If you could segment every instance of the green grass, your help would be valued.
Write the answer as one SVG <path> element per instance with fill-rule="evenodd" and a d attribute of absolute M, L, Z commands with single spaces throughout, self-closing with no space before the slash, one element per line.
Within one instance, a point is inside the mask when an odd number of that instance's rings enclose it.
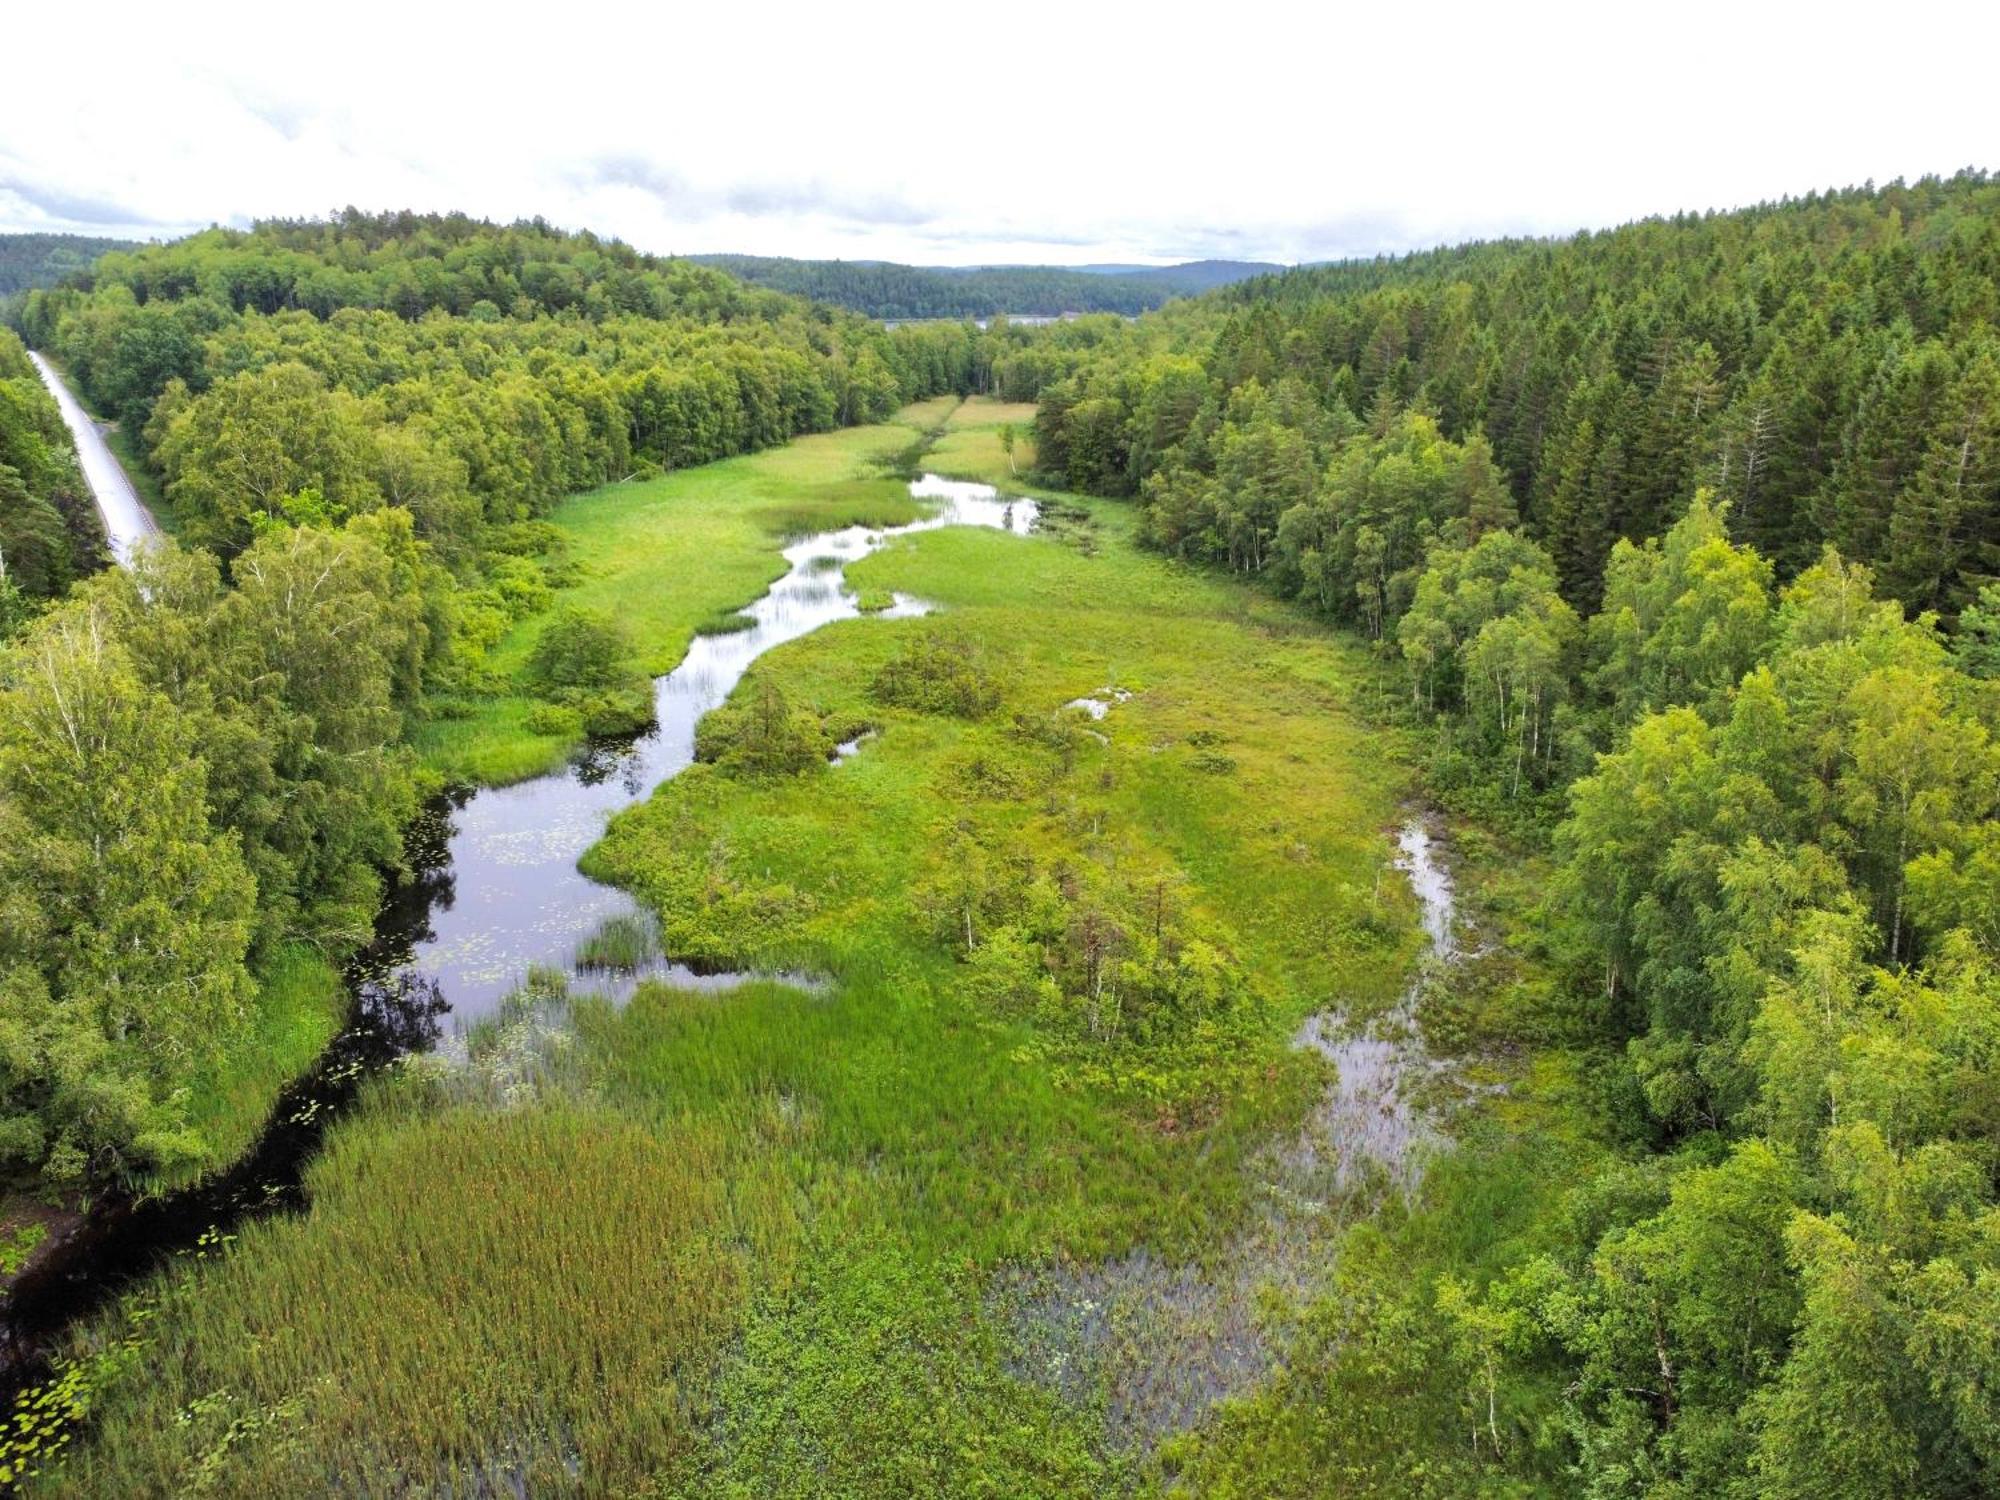
<path fill-rule="evenodd" d="M 1005 403 L 989 397 L 970 397 L 951 415 L 945 432 L 926 457 L 926 466 L 945 476 L 980 480 L 1017 491 L 1034 467 L 1035 451 L 1032 422 L 1036 408 L 1030 403 Z M 1001 426 L 1011 424 L 1015 430 L 1015 446 L 1011 461 L 1001 444 Z"/>
<path fill-rule="evenodd" d="M 623 1008 L 580 1000 L 562 1026 L 526 1010 L 482 1033 L 473 1087 L 419 1065 L 379 1086 L 311 1170 L 309 1214 L 251 1225 L 227 1251 L 181 1266 L 78 1343 L 94 1375 L 95 1425 L 43 1492 L 249 1494 L 525 1486 L 530 1493 L 1096 1495 L 1125 1486 L 1136 1471 L 1103 1443 L 1100 1414 L 1017 1379 L 986 1292 L 1009 1267 L 1146 1250 L 1198 1267 L 1249 1214 L 1258 1152 L 1296 1120 L 1321 1083 L 1320 1063 L 1287 1045 L 1300 1016 L 1329 1004 L 1379 1005 L 1394 995 L 1419 942 L 1386 835 L 1409 788 L 1399 747 L 1351 709 L 1371 670 L 1363 650 L 1248 590 L 1136 550 L 1126 509 L 1090 503 L 1060 537 L 945 530 L 903 539 L 852 569 L 864 595 L 902 589 L 939 604 L 941 620 L 843 621 L 764 657 L 746 685 L 832 724 L 880 730 L 848 763 L 768 778 L 699 765 L 617 820 L 587 864 L 636 890 L 676 955 L 817 970 L 829 983 L 813 993 L 762 981 L 720 993 L 646 986 Z M 769 508 L 879 503 L 846 488 L 912 433 L 889 425 L 577 499 L 557 514 L 587 572 L 571 597 L 625 619 L 657 668 L 676 658 L 697 624 L 753 595 L 779 568 Z M 1002 899 L 1072 915 L 1050 959 L 1073 960 L 1102 897 L 1138 955 L 1148 917 L 1222 977 L 1187 1010 L 1087 1020 L 1077 993 L 1024 999 L 954 951 L 953 884 L 982 862 Z M 1002 702 L 971 719 L 894 708 L 873 695 L 881 665 L 940 626 L 977 643 Z M 526 764 L 536 753 L 499 709 L 466 725 L 460 766 Z M 1059 705 L 1111 685 L 1134 694 L 1085 726 Z M 978 917 L 991 956 L 997 924 L 1029 917 L 997 908 Z"/>
<path fill-rule="evenodd" d="M 257 997 L 248 1035 L 233 1041 L 223 1061 L 198 1081 L 189 1103 L 189 1123 L 212 1147 L 205 1171 L 234 1161 L 250 1148 L 264 1127 L 281 1088 L 311 1068 L 345 1020 L 348 998 L 338 973 L 315 947 L 294 943 L 278 949 L 256 974 Z M 151 1188 L 168 1188 L 184 1185 L 175 1179 L 148 1183 Z"/>

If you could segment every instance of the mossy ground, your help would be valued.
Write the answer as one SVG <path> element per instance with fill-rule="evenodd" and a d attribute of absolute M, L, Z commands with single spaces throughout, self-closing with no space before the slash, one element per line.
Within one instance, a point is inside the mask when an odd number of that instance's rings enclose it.
<path fill-rule="evenodd" d="M 497 1029 L 471 1085 L 419 1066 L 381 1083 L 311 1169 L 309 1213 L 250 1224 L 226 1251 L 175 1269 L 79 1343 L 95 1402 L 87 1439 L 40 1483 L 50 1493 L 388 1493 L 421 1486 L 615 1494 L 1101 1494 L 1162 1477 L 1105 1436 L 1103 1407 L 1022 1380 L 989 1295 L 1008 1269 L 1145 1250 L 1196 1266 L 1217 1253 L 1248 1212 L 1246 1167 L 1316 1096 L 1321 1063 L 1288 1045 L 1300 1017 L 1333 1004 L 1366 1009 L 1396 994 L 1421 944 L 1387 836 L 1410 789 L 1399 744 L 1354 711 L 1372 669 L 1361 647 L 1246 589 L 1138 551 L 1123 507 L 1072 501 L 1065 524 L 1042 538 L 953 529 L 904 538 L 851 570 L 857 590 L 910 592 L 938 606 L 937 620 L 846 620 L 764 657 L 741 688 L 876 733 L 851 760 L 772 778 L 699 765 L 620 818 L 587 862 L 654 906 L 670 952 L 815 969 L 830 981 L 816 993 L 764 982 L 717 994 L 646 987 L 623 1008 L 586 1000 Z M 655 670 L 669 666 L 698 622 L 747 599 L 781 569 L 769 509 L 835 517 L 884 498 L 839 493 L 939 415 L 920 411 L 905 425 L 863 430 L 576 500 L 558 516 L 587 569 L 574 594 L 630 620 Z M 977 853 L 1072 916 L 1052 928 L 1087 946 L 1100 889 L 1129 924 L 1150 890 L 1224 977 L 1193 1012 L 1104 1027 L 1075 995 L 1024 1006 L 994 997 L 938 919 Z M 889 707 L 872 690 L 883 663 L 940 627 L 974 644 L 1000 702 L 972 719 Z M 517 744 L 499 707 L 430 752 L 459 771 L 529 765 L 551 747 Z M 1235 1481 L 1295 1406 L 1169 1456 Z M 1061 705 L 1109 686 L 1132 693 L 1094 723 Z M 997 447 L 955 471 L 990 475 Z"/>

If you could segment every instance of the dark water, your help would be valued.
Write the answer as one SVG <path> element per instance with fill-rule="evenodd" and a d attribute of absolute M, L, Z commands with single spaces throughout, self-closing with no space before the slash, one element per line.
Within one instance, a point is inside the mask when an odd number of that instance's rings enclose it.
<path fill-rule="evenodd" d="M 651 732 L 623 746 L 599 747 L 565 770 L 505 788 L 456 792 L 438 800 L 405 835 L 411 877 L 392 892 L 378 915 L 375 940 L 347 972 L 351 1020 L 310 1073 L 286 1089 L 254 1151 L 227 1173 L 195 1189 L 149 1200 L 107 1202 L 0 1302 L 0 1392 L 10 1395 L 45 1375 L 45 1352 L 66 1329 L 175 1253 L 249 1215 L 301 1204 L 303 1174 L 328 1125 L 353 1098 L 364 1075 L 407 1052 L 429 1049 L 454 1027 L 488 1014 L 531 964 L 572 970 L 576 946 L 607 917 L 639 910 L 627 894 L 583 877 L 575 861 L 600 835 L 609 817 L 691 765 L 697 720 L 725 700 L 752 661 L 773 647 L 860 612 L 844 581 L 844 568 L 898 536 L 957 524 L 1028 533 L 1038 516 L 1034 501 L 1002 499 L 992 487 L 925 476 L 911 484 L 912 496 L 937 502 L 930 516 L 902 527 L 846 529 L 808 537 L 783 551 L 790 570 L 746 610 L 752 628 L 724 636 L 696 637 L 679 667 L 655 680 L 657 724 Z M 704 987 L 728 987 L 750 975 L 697 973 L 665 961 L 646 972 Z M 924 602 L 898 595 L 888 617 L 923 615 Z M 608 976 L 592 972 L 587 987 L 604 993 Z"/>

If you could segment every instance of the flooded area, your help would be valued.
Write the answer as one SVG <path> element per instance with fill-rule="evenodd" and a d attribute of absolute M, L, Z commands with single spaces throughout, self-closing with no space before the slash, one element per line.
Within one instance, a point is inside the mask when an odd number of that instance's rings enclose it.
<path fill-rule="evenodd" d="M 1447 1140 L 1411 1095 L 1417 1084 L 1447 1065 L 1427 1055 L 1417 1031 L 1416 1007 L 1426 981 L 1457 958 L 1455 890 L 1432 830 L 1417 818 L 1398 831 L 1394 866 L 1404 874 L 1418 903 L 1427 949 L 1397 1005 L 1367 1024 L 1354 1024 L 1338 1009 L 1309 1017 L 1293 1043 L 1326 1059 L 1332 1075 L 1295 1136 L 1279 1141 L 1252 1165 L 1255 1206 L 1249 1222 L 1209 1266 L 1171 1262 L 1141 1248 L 1105 1262 L 1039 1268 L 1004 1279 L 994 1298 L 1017 1343 L 1016 1372 L 1074 1401 L 1106 1400 L 1106 1430 L 1113 1447 L 1137 1450 L 1195 1425 L 1215 1402 L 1253 1390 L 1281 1357 L 1283 1333 L 1270 1317 L 1271 1297 L 1299 1308 L 1322 1286 L 1343 1229 L 1378 1205 L 1386 1193 L 1409 1194 L 1421 1181 L 1424 1161 Z"/>

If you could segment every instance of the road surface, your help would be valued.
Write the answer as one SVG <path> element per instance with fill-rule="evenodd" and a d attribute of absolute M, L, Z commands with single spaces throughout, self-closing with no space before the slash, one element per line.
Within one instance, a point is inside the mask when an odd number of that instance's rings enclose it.
<path fill-rule="evenodd" d="M 71 432 L 83 472 L 101 515 L 111 552 L 120 566 L 131 566 L 133 547 L 142 540 L 159 535 L 159 527 L 138 497 L 119 462 L 109 448 L 97 426 L 81 406 L 57 372 L 39 353 L 30 352 L 30 357 L 56 401 Z"/>

